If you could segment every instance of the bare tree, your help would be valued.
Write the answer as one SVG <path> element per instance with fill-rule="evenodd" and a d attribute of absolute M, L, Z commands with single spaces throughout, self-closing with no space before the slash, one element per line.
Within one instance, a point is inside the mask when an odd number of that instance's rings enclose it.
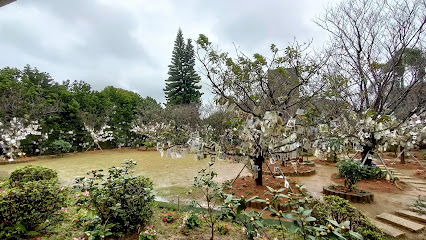
<path fill-rule="evenodd" d="M 343 0 L 340 4 L 327 8 L 324 14 L 315 22 L 330 33 L 328 52 L 331 57 L 327 65 L 328 73 L 333 79 L 329 86 L 331 90 L 339 93 L 336 97 L 345 102 L 349 103 L 353 110 L 360 114 L 370 111 L 373 115 L 373 119 L 378 120 L 382 117 L 389 115 L 397 115 L 402 123 L 415 113 L 420 114 L 425 111 L 426 96 L 425 91 L 425 42 L 426 2 L 422 0 L 389 1 L 385 0 L 365 0 L 355 1 Z M 363 156 L 375 149 L 374 133 L 372 134 L 368 144 L 364 145 Z"/>

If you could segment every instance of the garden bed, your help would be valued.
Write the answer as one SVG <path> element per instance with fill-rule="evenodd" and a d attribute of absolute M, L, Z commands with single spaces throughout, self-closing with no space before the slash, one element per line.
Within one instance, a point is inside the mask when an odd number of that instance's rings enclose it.
<path fill-rule="evenodd" d="M 362 190 L 356 188 L 349 192 L 346 187 L 342 186 L 336 186 L 332 185 L 327 187 L 323 187 L 323 194 L 328 195 L 335 195 L 352 202 L 359 203 L 372 203 L 374 200 L 374 195 L 373 193 Z"/>
<path fill-rule="evenodd" d="M 368 191 L 374 192 L 393 193 L 400 193 L 409 188 L 405 183 L 399 181 L 397 182 L 399 187 L 399 189 L 396 185 L 385 179 L 363 179 L 355 185 L 361 189 L 365 189 Z M 339 185 L 343 185 L 344 183 L 344 178 L 339 178 L 336 173 L 335 173 L 331 175 L 331 180 L 337 184 Z"/>
<path fill-rule="evenodd" d="M 284 188 L 284 179 L 277 179 L 271 176 L 264 177 L 263 182 L 264 186 L 257 186 L 253 177 L 246 176 L 244 177 L 239 177 L 233 184 L 233 189 L 224 190 L 227 193 L 233 193 L 236 197 L 246 196 L 247 199 L 254 196 L 258 196 L 259 199 L 265 199 L 267 198 L 272 199 L 272 195 L 266 186 L 271 187 L 276 190 Z M 305 196 L 300 196 L 301 199 L 305 199 L 306 191 L 300 190 L 300 186 L 294 181 L 287 179 L 290 184 L 291 190 L 288 188 L 281 193 L 286 195 L 302 193 Z M 280 206 L 279 210 L 289 210 L 292 206 L 296 206 L 296 203 L 289 204 L 289 198 L 281 198 L 279 201 Z M 266 206 L 266 202 L 258 202 L 255 200 L 246 205 L 251 208 L 262 209 Z"/>
<path fill-rule="evenodd" d="M 285 167 L 281 165 L 277 164 L 278 165 L 270 165 L 271 170 L 274 171 L 274 166 L 279 166 L 281 170 L 285 176 L 310 176 L 315 174 L 315 168 L 314 166 L 310 166 L 306 164 L 297 164 L 297 173 L 295 170 L 292 165 L 288 163 Z M 266 165 L 267 164 L 264 164 L 262 169 L 264 169 L 261 174 L 268 175 L 281 176 L 280 172 L 271 172 Z"/>

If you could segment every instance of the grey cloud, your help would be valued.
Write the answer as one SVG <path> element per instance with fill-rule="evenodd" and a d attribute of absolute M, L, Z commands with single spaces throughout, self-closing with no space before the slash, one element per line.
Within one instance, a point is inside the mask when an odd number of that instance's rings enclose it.
<path fill-rule="evenodd" d="M 86 81 L 99 90 L 109 85 L 120 87 L 137 92 L 143 96 L 151 96 L 160 101 L 164 101 L 163 90 L 167 76 L 167 67 L 170 63 L 172 49 L 178 26 L 182 28 L 185 38 L 196 38 L 200 32 L 215 37 L 217 45 L 231 52 L 233 42 L 249 54 L 268 50 L 271 42 L 283 47 L 295 37 L 302 42 L 315 36 L 312 25 L 306 25 L 315 10 L 313 4 L 318 0 L 301 0 L 296 2 L 288 0 L 243 1 L 239 0 L 232 1 L 226 0 L 209 1 L 199 0 L 164 0 L 156 8 L 146 9 L 140 6 L 152 6 L 156 1 L 125 0 L 129 4 L 137 3 L 132 10 L 117 6 L 122 2 L 112 1 L 105 5 L 99 0 L 19 0 L 0 9 L 0 52 L 9 56 L 0 58 L 0 67 L 10 66 L 22 68 L 26 63 L 52 74 L 53 78 L 59 82 L 68 79 Z M 208 89 L 204 88 L 204 99 L 211 99 L 211 94 L 207 93 Z"/>

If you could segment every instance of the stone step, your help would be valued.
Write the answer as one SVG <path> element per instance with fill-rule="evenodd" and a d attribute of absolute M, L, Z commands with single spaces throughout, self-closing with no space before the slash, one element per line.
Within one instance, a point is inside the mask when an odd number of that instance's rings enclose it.
<path fill-rule="evenodd" d="M 397 175 L 402 175 L 402 174 L 398 172 L 395 172 L 392 174 Z"/>
<path fill-rule="evenodd" d="M 426 186 L 422 184 L 415 184 L 411 183 L 411 185 L 417 189 L 426 189 Z"/>
<path fill-rule="evenodd" d="M 419 215 L 415 212 L 406 210 L 399 210 L 394 213 L 396 214 L 403 217 L 420 222 L 426 223 L 426 216 L 422 215 Z"/>
<path fill-rule="evenodd" d="M 402 236 L 405 235 L 405 232 L 393 227 L 393 226 L 387 224 L 376 220 L 372 220 L 373 224 L 379 228 L 386 234 L 394 238 L 397 238 Z"/>
<path fill-rule="evenodd" d="M 404 182 L 412 184 L 421 185 L 425 185 L 426 188 L 426 181 L 424 181 L 416 179 L 406 179 L 408 180 L 404 180 Z"/>
<path fill-rule="evenodd" d="M 390 224 L 409 230 L 413 232 L 417 232 L 422 230 L 423 228 L 424 230 L 424 226 L 415 222 L 408 220 L 404 218 L 399 217 L 395 215 L 391 214 L 385 212 L 381 214 L 376 216 L 378 218 Z"/>
<path fill-rule="evenodd" d="M 398 177 L 400 180 L 403 179 L 405 180 L 406 179 L 413 179 L 413 177 L 408 176 L 404 176 L 403 175 L 399 176 L 395 176 Z M 394 175 L 395 175 L 395 174 L 394 173 Z"/>

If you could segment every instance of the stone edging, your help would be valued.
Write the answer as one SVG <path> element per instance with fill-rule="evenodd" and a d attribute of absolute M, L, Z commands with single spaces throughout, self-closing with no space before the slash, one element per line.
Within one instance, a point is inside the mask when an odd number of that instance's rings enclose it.
<path fill-rule="evenodd" d="M 374 200 L 374 194 L 370 192 L 365 193 L 363 194 L 359 194 L 339 192 L 333 189 L 331 189 L 328 187 L 324 186 L 323 189 L 323 194 L 326 195 L 335 195 L 352 202 L 361 203 L 372 203 Z"/>
<path fill-rule="evenodd" d="M 34 158 L 32 159 L 26 159 L 10 161 L 0 161 L 0 165 L 16 164 L 29 162 L 38 160 Z"/>
<path fill-rule="evenodd" d="M 313 167 L 312 169 L 307 171 L 301 172 L 294 172 L 284 173 L 285 176 L 310 176 L 315 174 L 315 170 L 317 170 Z M 271 175 L 273 174 L 269 171 L 262 171 L 262 174 L 265 175 Z M 281 173 L 274 173 L 274 176 L 281 176 Z"/>

